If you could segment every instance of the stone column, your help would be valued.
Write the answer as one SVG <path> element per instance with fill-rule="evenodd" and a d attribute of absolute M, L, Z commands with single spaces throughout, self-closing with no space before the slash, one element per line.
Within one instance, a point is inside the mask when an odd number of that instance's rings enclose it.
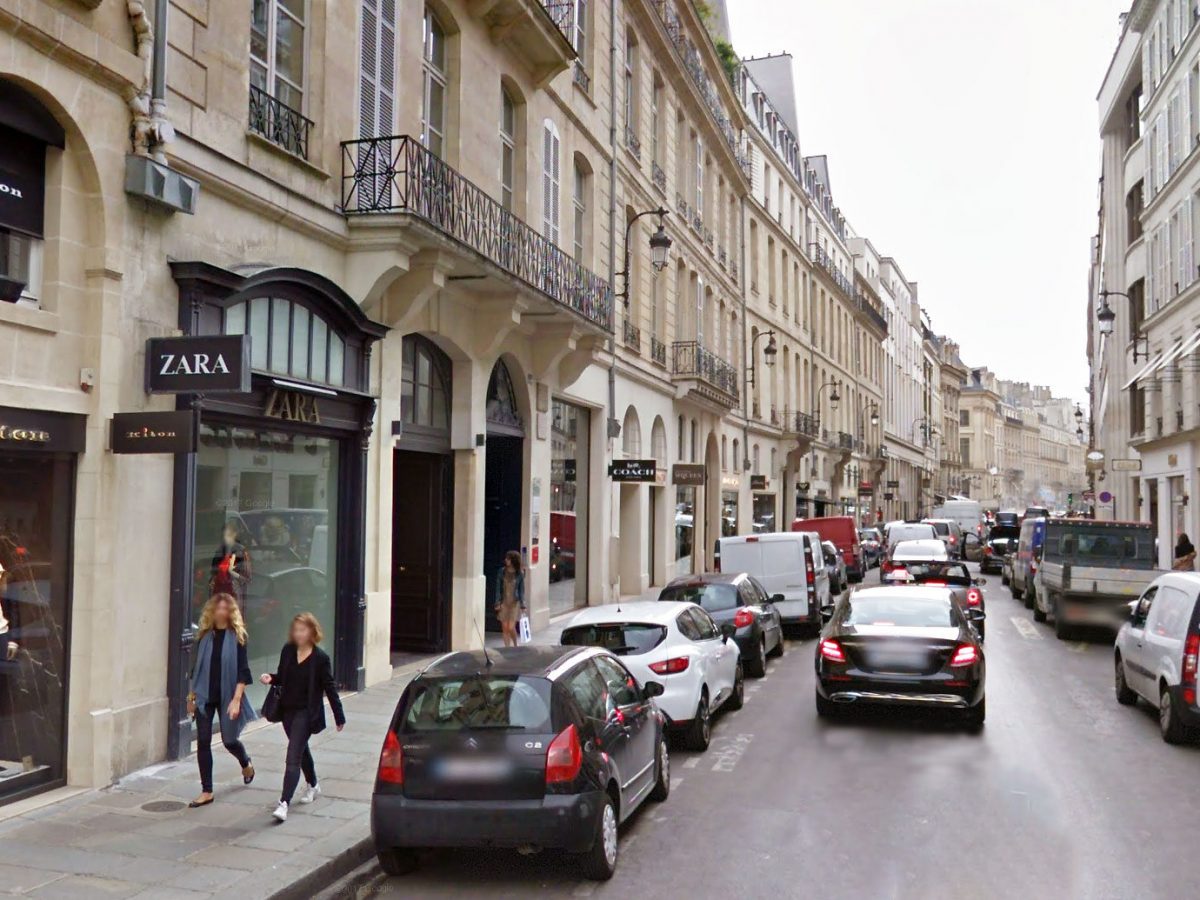
<path fill-rule="evenodd" d="M 453 650 L 482 647 L 485 624 L 485 578 L 483 571 L 486 471 L 486 449 L 477 445 L 477 436 L 486 436 L 485 406 L 490 368 L 473 359 L 456 359 L 453 363 L 451 442 L 453 455 L 454 479 L 451 644 Z"/>

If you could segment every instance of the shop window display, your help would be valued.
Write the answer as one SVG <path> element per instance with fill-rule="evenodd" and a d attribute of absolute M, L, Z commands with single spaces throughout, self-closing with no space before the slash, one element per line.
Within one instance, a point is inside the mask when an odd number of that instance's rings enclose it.
<path fill-rule="evenodd" d="M 550 606 L 552 615 L 587 605 L 587 582 L 586 573 L 588 496 L 589 412 L 584 408 L 556 399 L 552 405 L 552 443 L 549 558 L 550 566 Z"/>
<path fill-rule="evenodd" d="M 675 521 L 677 574 L 683 574 L 692 572 L 692 563 L 691 558 L 693 550 L 695 504 L 695 488 L 687 486 L 676 486 L 676 510 Z"/>

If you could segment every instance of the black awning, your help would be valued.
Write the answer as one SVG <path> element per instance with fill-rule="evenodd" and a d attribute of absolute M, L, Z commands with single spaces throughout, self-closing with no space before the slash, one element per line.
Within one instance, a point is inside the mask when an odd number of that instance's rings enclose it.
<path fill-rule="evenodd" d="M 0 79 L 0 125 L 27 136 L 45 145 L 53 146 L 62 149 L 65 145 L 65 132 L 63 127 L 45 107 L 30 93 L 12 82 Z M 0 153 L 4 153 L 4 146 L 0 142 Z"/>

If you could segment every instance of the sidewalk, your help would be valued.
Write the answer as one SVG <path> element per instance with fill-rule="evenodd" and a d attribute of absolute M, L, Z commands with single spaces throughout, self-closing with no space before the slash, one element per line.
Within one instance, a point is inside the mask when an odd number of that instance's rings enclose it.
<path fill-rule="evenodd" d="M 531 644 L 550 644 L 557 643 L 561 634 L 562 626 L 570 619 L 580 612 L 582 607 L 551 615 L 548 626 L 539 630 L 534 630 L 531 636 Z M 621 601 L 627 603 L 657 600 L 662 588 L 656 586 L 639 595 L 629 595 L 622 597 Z M 503 636 L 498 632 L 488 632 L 485 637 L 485 643 L 488 648 L 497 647 L 503 647 Z M 615 607 L 619 604 L 614 602 L 608 605 Z"/>
<path fill-rule="evenodd" d="M 383 734 L 399 694 L 421 664 L 413 664 L 396 673 L 390 681 L 344 698 L 348 725 L 340 735 L 333 727 L 312 739 L 312 747 L 323 796 L 310 806 L 294 805 L 287 823 L 276 824 L 269 815 L 277 802 L 283 775 L 285 740 L 280 725 L 249 728 L 242 738 L 255 763 L 256 777 L 251 786 L 243 786 L 237 762 L 218 744 L 214 747 L 216 803 L 193 811 L 185 806 L 200 790 L 194 757 L 141 770 L 105 790 L 89 791 L 0 822 L 0 892 L 43 898 L 137 897 L 143 900 L 197 900 L 204 898 L 308 898 L 323 884 L 351 870 L 369 857 L 369 801 Z"/>

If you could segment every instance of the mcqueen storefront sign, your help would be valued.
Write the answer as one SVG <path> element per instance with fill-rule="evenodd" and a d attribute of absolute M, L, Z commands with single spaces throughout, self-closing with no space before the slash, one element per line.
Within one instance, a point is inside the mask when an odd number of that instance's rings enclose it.
<path fill-rule="evenodd" d="M 148 393 L 245 393 L 251 390 L 250 367 L 250 335 L 220 335 L 165 338 L 152 338 L 147 341 L 146 388 Z"/>

